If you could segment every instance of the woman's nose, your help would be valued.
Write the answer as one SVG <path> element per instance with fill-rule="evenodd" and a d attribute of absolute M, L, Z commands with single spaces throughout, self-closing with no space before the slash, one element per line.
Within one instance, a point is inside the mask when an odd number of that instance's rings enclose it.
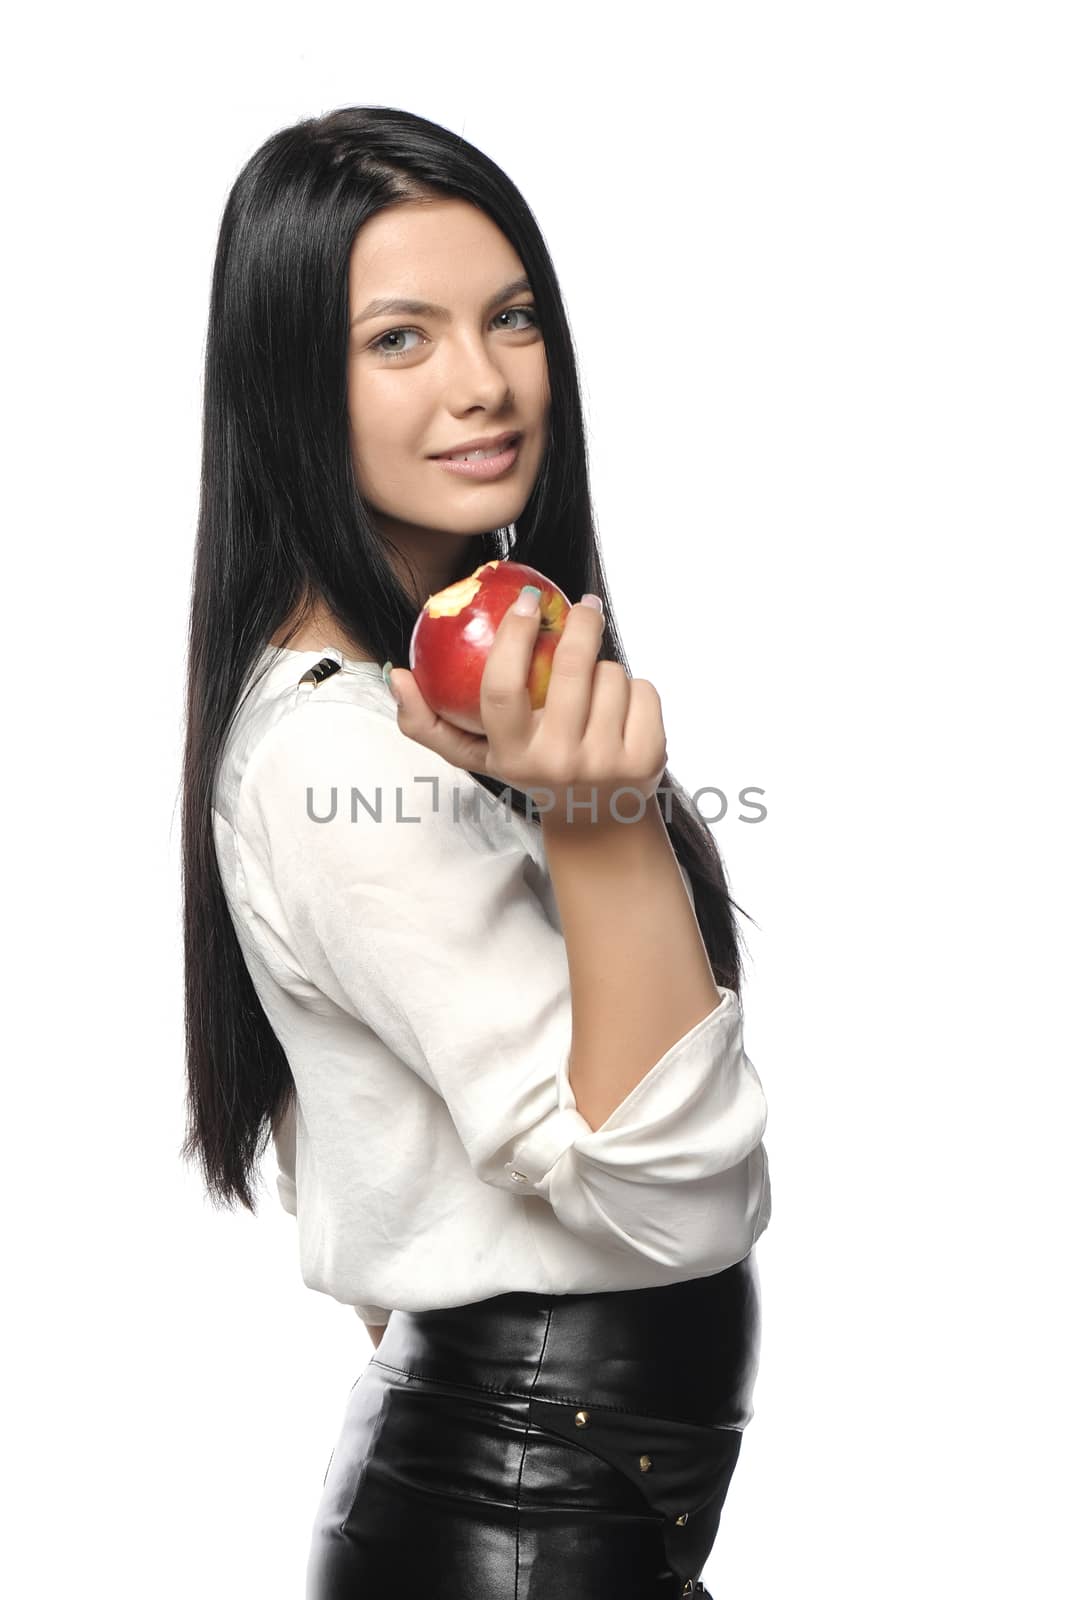
<path fill-rule="evenodd" d="M 496 357 L 483 340 L 474 336 L 466 339 L 457 340 L 448 364 L 448 386 L 453 407 L 458 412 L 476 404 L 496 406 L 509 395 L 509 382 Z"/>

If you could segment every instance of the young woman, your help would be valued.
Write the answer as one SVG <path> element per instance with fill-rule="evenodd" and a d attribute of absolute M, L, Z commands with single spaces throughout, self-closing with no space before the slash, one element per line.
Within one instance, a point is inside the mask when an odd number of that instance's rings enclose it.
<path fill-rule="evenodd" d="M 221 221 L 208 330 L 202 494 L 191 613 L 184 813 L 189 1128 L 185 1146 L 217 1202 L 254 1208 L 253 1177 L 272 1134 L 282 1203 L 295 1214 L 305 1283 L 355 1307 L 377 1347 L 350 1392 L 311 1538 L 307 1594 L 313 1600 L 355 1596 L 647 1600 L 697 1593 L 751 1410 L 761 1324 L 754 1245 L 770 1218 L 765 1095 L 743 1047 L 735 909 L 711 834 L 668 772 L 659 695 L 625 668 L 593 527 L 575 357 L 551 260 L 528 206 L 502 171 L 459 136 L 409 113 L 380 107 L 347 109 L 276 133 L 239 174 Z M 545 707 L 532 711 L 526 686 L 539 620 L 539 598 L 507 610 L 489 651 L 481 693 L 483 738 L 434 717 L 402 662 L 423 600 L 490 560 L 525 561 L 576 599 L 557 648 Z M 498 462 L 459 472 L 441 458 L 503 441 Z"/>

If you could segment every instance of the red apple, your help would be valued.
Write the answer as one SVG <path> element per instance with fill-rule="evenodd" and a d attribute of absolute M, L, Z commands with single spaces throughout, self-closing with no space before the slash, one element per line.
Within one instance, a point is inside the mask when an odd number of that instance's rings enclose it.
<path fill-rule="evenodd" d="M 528 684 L 531 705 L 536 710 L 544 706 L 553 655 L 571 605 L 564 593 L 543 574 L 526 564 L 497 559 L 482 564 L 470 575 L 431 595 L 423 606 L 412 632 L 409 655 L 410 669 L 426 701 L 436 713 L 467 732 L 484 734 L 480 713 L 480 687 L 485 663 L 500 621 L 524 585 L 533 584 L 540 588 L 540 629 L 533 648 Z"/>

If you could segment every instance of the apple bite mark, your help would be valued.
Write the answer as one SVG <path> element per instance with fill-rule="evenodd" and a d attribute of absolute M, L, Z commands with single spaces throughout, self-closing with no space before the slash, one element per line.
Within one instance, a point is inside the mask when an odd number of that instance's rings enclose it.
<path fill-rule="evenodd" d="M 471 602 L 481 587 L 479 575 L 486 565 L 494 565 L 498 563 L 484 563 L 476 569 L 474 573 L 431 595 L 425 605 L 425 609 L 430 617 L 451 616 L 455 615 Z"/>

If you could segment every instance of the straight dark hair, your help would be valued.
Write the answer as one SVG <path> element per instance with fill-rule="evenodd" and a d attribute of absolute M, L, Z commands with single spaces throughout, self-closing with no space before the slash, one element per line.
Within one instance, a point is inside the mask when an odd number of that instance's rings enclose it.
<path fill-rule="evenodd" d="M 258 660 L 288 616 L 296 617 L 290 640 L 318 598 L 376 658 L 404 664 L 418 610 L 385 552 L 402 555 L 379 534 L 354 478 L 347 406 L 349 257 L 360 228 L 381 209 L 426 196 L 462 198 L 484 211 L 515 247 L 530 283 L 545 344 L 551 399 L 548 441 L 538 480 L 517 522 L 511 557 L 543 571 L 572 599 L 592 590 L 603 598 L 605 619 L 600 658 L 627 664 L 616 630 L 592 512 L 577 364 L 555 270 L 535 219 L 515 185 L 488 157 L 455 133 L 403 109 L 347 107 L 277 132 L 252 156 L 235 180 L 221 219 L 212 279 L 205 357 L 201 485 L 189 620 L 185 747 L 182 774 L 182 844 L 187 1123 L 181 1158 L 199 1161 L 208 1194 L 216 1204 L 254 1209 L 258 1163 L 295 1090 L 287 1058 L 260 1004 L 233 927 L 216 857 L 213 817 L 215 783 L 226 734 Z M 740 993 L 742 967 L 734 908 L 715 841 L 694 805 L 666 768 L 659 786 L 674 789 L 669 816 L 664 795 L 657 796 L 675 852 L 690 874 L 699 924 L 716 980 Z M 485 774 L 470 774 L 496 797 L 506 786 Z M 486 534 L 484 560 L 505 555 Z M 520 790 L 512 789 L 514 808 L 529 815 Z"/>

